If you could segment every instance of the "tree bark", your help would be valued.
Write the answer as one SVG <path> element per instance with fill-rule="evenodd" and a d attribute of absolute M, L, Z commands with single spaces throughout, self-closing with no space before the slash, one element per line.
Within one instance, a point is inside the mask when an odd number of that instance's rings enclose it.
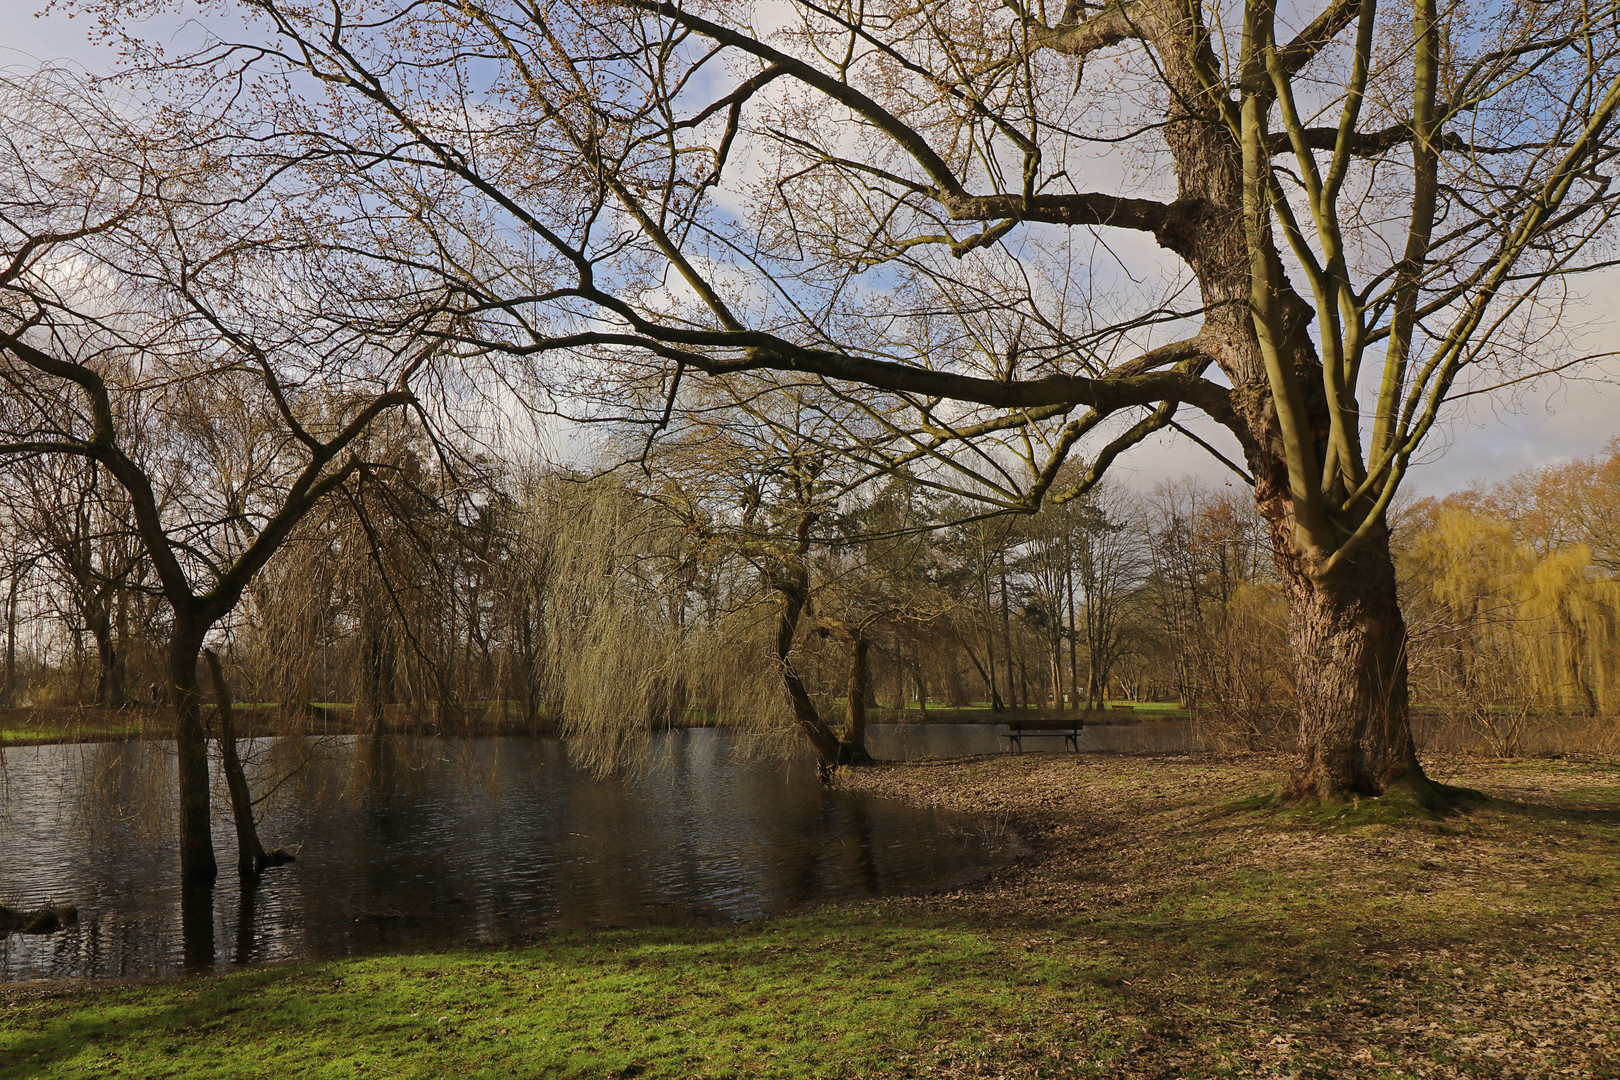
<path fill-rule="evenodd" d="M 218 658 L 212 650 L 203 650 L 208 665 L 216 698 L 219 724 L 217 736 L 229 792 L 238 845 L 238 871 L 243 874 L 254 874 L 263 870 L 271 861 L 264 849 L 257 833 L 250 790 L 238 752 L 232 707 L 231 693 Z"/>
<path fill-rule="evenodd" d="M 919 718 L 925 722 L 927 718 L 929 703 L 929 684 L 922 656 L 920 643 L 913 638 L 912 647 L 912 671 L 919 708 Z"/>
<path fill-rule="evenodd" d="M 362 633 L 361 695 L 364 714 L 373 735 L 382 734 L 386 729 L 386 708 L 392 685 L 392 655 L 384 630 L 374 620 L 366 619 Z"/>
<path fill-rule="evenodd" d="M 809 549 L 809 536 L 816 517 L 813 513 L 804 513 L 797 526 L 797 540 L 793 555 L 784 558 L 772 577 L 772 586 L 784 599 L 779 613 L 775 651 L 775 659 L 790 700 L 796 724 L 809 740 L 818 758 L 818 766 L 824 780 L 840 765 L 869 763 L 871 759 L 864 749 L 848 746 L 822 718 L 792 662 L 791 655 L 801 617 L 809 599 L 809 575 L 802 558 Z"/>
<path fill-rule="evenodd" d="M 110 612 L 100 611 L 87 620 L 96 643 L 98 658 L 98 677 L 95 702 L 99 705 L 112 708 L 122 708 L 125 702 L 124 658 L 117 646 Z"/>
<path fill-rule="evenodd" d="M 856 633 L 850 636 L 850 661 L 848 681 L 848 700 L 845 729 L 842 735 L 842 742 L 851 756 L 869 757 L 865 743 L 866 721 L 866 699 L 868 688 L 869 670 L 868 657 L 870 644 L 865 634 Z"/>
<path fill-rule="evenodd" d="M 4 680 L 0 687 L 0 706 L 9 707 L 14 704 L 16 692 L 16 660 L 17 614 L 20 584 L 22 579 L 22 571 L 14 567 L 9 584 L 6 612 L 6 642 L 4 664 Z"/>
<path fill-rule="evenodd" d="M 1189 212 L 1156 238 L 1187 261 L 1198 280 L 1205 313 L 1201 334 L 1233 389 L 1231 427 L 1243 446 L 1258 509 L 1269 525 L 1275 559 L 1288 595 L 1300 717 L 1298 761 L 1281 795 L 1290 800 L 1377 795 L 1398 784 L 1433 790 L 1417 761 L 1410 728 L 1404 631 L 1397 600 L 1387 530 L 1381 530 L 1326 580 L 1313 577 L 1316 558 L 1302 551 L 1278 405 L 1255 323 L 1264 316 L 1281 368 L 1291 368 L 1302 397 L 1304 436 L 1322 462 L 1330 425 L 1323 370 L 1311 335 L 1316 313 L 1291 286 L 1274 248 L 1250 252 L 1243 150 L 1219 116 L 1224 104 L 1211 101 L 1199 73 L 1220 67 L 1198 9 L 1166 0 L 1151 0 L 1152 19 L 1144 23 L 1172 100 L 1164 133 L 1178 179 L 1178 204 Z M 1255 308 L 1255 277 L 1262 267 L 1275 285 L 1262 314 Z M 1350 507 L 1351 520 L 1367 507 Z"/>
<path fill-rule="evenodd" d="M 986 654 L 986 665 L 980 666 L 976 657 L 972 660 L 985 678 L 990 694 L 990 709 L 993 715 L 1004 711 L 1003 699 L 1000 694 L 997 679 L 995 648 L 995 632 L 988 565 L 988 556 L 981 547 L 980 577 L 982 588 Z"/>
<path fill-rule="evenodd" d="M 1005 551 L 998 552 L 1000 596 L 1000 614 L 1006 677 L 1007 705 L 1016 710 L 1019 704 L 1012 646 L 1008 597 Z"/>
<path fill-rule="evenodd" d="M 1299 708 L 1298 757 L 1283 792 L 1284 801 L 1340 800 L 1357 796 L 1378 796 L 1395 787 L 1427 794 L 1431 787 L 1418 762 L 1410 725 L 1406 631 L 1397 600 L 1395 575 L 1386 533 L 1362 548 L 1358 558 L 1323 581 L 1299 572 L 1298 559 L 1280 558 L 1289 592 Z"/>
<path fill-rule="evenodd" d="M 807 597 L 805 588 L 799 587 L 792 569 L 776 585 L 783 598 L 783 605 L 779 613 L 775 658 L 791 703 L 795 723 L 806 736 L 818 758 L 818 765 L 824 776 L 843 762 L 842 743 L 822 718 L 792 662 L 791 653 L 799 622 Z"/>
<path fill-rule="evenodd" d="M 212 843 L 210 807 L 210 783 L 206 735 L 202 721 L 197 669 L 205 629 L 194 615 L 176 610 L 169 651 L 169 677 L 174 690 L 176 714 L 176 745 L 179 803 L 179 843 L 182 878 L 211 880 L 218 872 Z"/>

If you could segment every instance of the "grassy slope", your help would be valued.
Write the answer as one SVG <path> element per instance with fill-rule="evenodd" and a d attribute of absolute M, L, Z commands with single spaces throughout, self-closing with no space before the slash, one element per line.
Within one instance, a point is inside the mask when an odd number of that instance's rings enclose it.
<path fill-rule="evenodd" d="M 1253 796 L 1275 783 L 1272 759 L 1149 760 L 1034 754 L 863 770 L 846 782 L 882 792 L 1006 818 L 1028 836 L 1036 854 L 1000 877 L 956 894 L 837 908 L 730 929 L 624 931 L 560 936 L 533 947 L 308 965 L 185 982 L 88 990 L 0 988 L 0 1079 L 45 1076 L 234 1077 L 791 1076 L 1620 1075 L 1620 764 L 1446 763 L 1436 773 L 1509 800 L 1439 822 L 1370 812 L 1277 814 L 1256 807 Z"/>

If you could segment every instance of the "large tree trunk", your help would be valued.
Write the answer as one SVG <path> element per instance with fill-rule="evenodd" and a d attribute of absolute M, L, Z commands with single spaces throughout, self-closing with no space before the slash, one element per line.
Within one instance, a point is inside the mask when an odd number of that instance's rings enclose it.
<path fill-rule="evenodd" d="M 1254 482 L 1256 504 L 1270 528 L 1275 556 L 1289 600 L 1300 709 L 1299 758 L 1283 795 L 1294 800 L 1380 794 L 1397 783 L 1429 789 L 1413 750 L 1408 709 L 1404 628 L 1398 608 L 1387 531 L 1371 538 L 1356 557 L 1325 581 L 1312 578 L 1295 529 L 1293 497 L 1274 392 L 1256 331 L 1252 273 L 1261 262 L 1271 265 L 1271 280 L 1287 282 L 1276 251 L 1249 252 L 1243 153 L 1205 89 L 1199 69 L 1217 70 L 1220 63 L 1198 9 L 1169 0 L 1153 0 L 1150 36 L 1172 96 L 1164 137 L 1176 165 L 1179 216 L 1156 234 L 1160 243 L 1181 255 L 1197 274 L 1205 315 L 1201 335 L 1212 347 L 1216 362 L 1232 386 L 1232 422 Z M 1280 363 L 1292 366 L 1306 415 L 1306 428 L 1321 462 L 1329 427 L 1322 369 L 1312 336 L 1316 313 L 1287 285 L 1268 298 L 1273 341 Z M 1351 507 L 1351 520 L 1367 507 Z"/>
<path fill-rule="evenodd" d="M 1284 801 L 1330 800 L 1380 795 L 1395 787 L 1427 792 L 1430 787 L 1417 760 L 1410 724 L 1405 626 L 1397 601 L 1395 576 L 1386 533 L 1361 549 L 1358 557 L 1325 580 L 1315 580 L 1300 572 L 1297 559 L 1280 558 L 1289 595 L 1299 710 L 1298 757 L 1283 793 Z"/>
<path fill-rule="evenodd" d="M 211 880 L 217 873 L 211 831 L 210 783 L 206 734 L 202 721 L 197 669 L 204 631 L 195 618 L 177 611 L 169 649 L 170 680 L 174 690 L 176 713 L 176 744 L 179 802 L 179 841 L 182 878 Z"/>

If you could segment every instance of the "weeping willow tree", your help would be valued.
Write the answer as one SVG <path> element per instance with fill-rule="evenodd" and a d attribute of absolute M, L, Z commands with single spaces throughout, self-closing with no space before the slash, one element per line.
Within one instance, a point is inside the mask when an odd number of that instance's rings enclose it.
<path fill-rule="evenodd" d="M 559 477 L 546 484 L 544 517 L 556 527 L 533 532 L 524 560 L 546 567 L 536 590 L 544 636 L 540 681 L 577 761 L 600 773 L 642 761 L 652 732 L 667 724 L 720 721 L 757 739 L 782 745 L 792 733 L 780 720 L 789 707 L 774 652 L 778 607 L 768 585 L 734 549 L 715 541 L 689 503 L 684 517 L 667 501 L 631 489 L 613 476 L 582 482 Z"/>
<path fill-rule="evenodd" d="M 1430 699 L 1443 703 L 1475 702 L 1483 709 L 1531 708 L 1597 714 L 1620 708 L 1620 582 L 1593 560 L 1592 550 L 1583 543 L 1541 549 L 1517 536 L 1512 523 L 1474 509 L 1453 505 L 1423 507 L 1403 550 L 1414 612 L 1413 665 Z"/>
<path fill-rule="evenodd" d="M 1591 714 L 1614 711 L 1620 703 L 1620 582 L 1594 574 L 1591 552 L 1584 544 L 1553 553 L 1533 564 L 1517 585 L 1520 616 L 1534 629 L 1529 636 L 1527 674 L 1532 676 L 1535 694 L 1554 705 Z"/>

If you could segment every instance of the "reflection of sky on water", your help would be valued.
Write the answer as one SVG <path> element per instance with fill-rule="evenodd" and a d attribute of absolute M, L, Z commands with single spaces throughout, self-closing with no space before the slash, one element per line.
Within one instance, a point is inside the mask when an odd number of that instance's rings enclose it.
<path fill-rule="evenodd" d="M 962 818 L 820 787 L 810 767 L 737 764 L 720 732 L 671 733 L 662 765 L 632 782 L 597 781 L 568 766 L 554 741 L 523 739 L 260 742 L 254 748 L 260 783 L 307 756 L 309 764 L 276 792 L 260 827 L 265 842 L 297 851 L 298 862 L 269 872 L 246 896 L 234 870 L 234 837 L 227 816 L 216 817 L 215 838 L 222 871 L 213 889 L 182 896 L 170 827 L 172 751 L 160 742 L 9 748 L 4 755 L 4 817 L 0 819 L 0 903 L 24 907 L 71 901 L 81 909 L 79 926 L 48 936 L 10 936 L 0 957 L 0 978 L 140 975 L 216 963 L 267 962 L 516 937 L 550 928 L 739 921 L 806 902 L 925 889 L 971 872 L 993 858 L 990 841 Z"/>

